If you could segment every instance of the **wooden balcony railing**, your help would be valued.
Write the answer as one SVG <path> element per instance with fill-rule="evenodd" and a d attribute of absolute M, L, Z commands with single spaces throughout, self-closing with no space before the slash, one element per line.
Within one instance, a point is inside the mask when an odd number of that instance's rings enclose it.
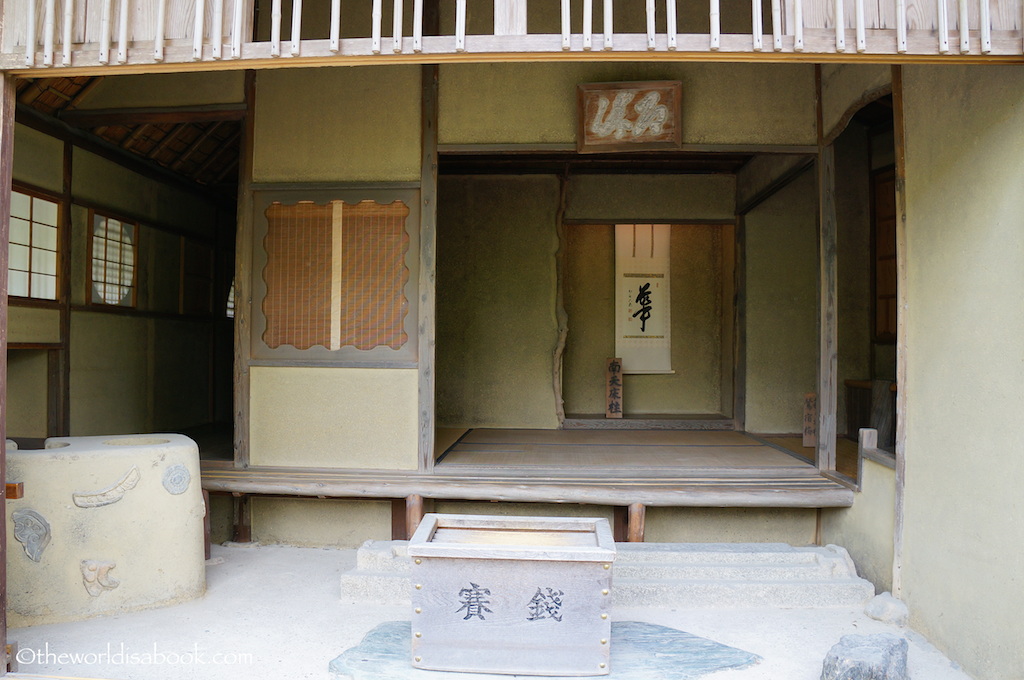
<path fill-rule="evenodd" d="M 0 70 L 22 72 L 45 69 L 86 72 L 119 65 L 141 72 L 160 64 L 181 65 L 170 70 L 228 67 L 233 60 L 247 66 L 335 62 L 340 63 L 535 60 L 661 59 L 770 60 L 802 59 L 811 61 L 1018 60 L 1024 53 L 1021 0 L 696 0 L 613 0 L 560 0 L 560 6 L 533 0 L 486 0 L 467 9 L 467 0 L 443 0 L 439 9 L 441 31 L 424 30 L 424 0 L 306 0 L 271 0 L 269 13 L 257 14 L 252 0 L 10 0 L 4 3 Z"/>

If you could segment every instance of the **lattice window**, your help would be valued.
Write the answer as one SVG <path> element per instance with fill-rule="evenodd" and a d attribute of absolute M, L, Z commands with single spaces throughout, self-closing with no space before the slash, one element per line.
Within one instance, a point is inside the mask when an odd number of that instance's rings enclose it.
<path fill-rule="evenodd" d="M 92 278 L 92 302 L 96 303 L 131 307 L 135 305 L 136 241 L 136 225 L 92 212 L 93 236 L 91 244 Z"/>
<path fill-rule="evenodd" d="M 8 294 L 14 296 L 53 300 L 58 299 L 59 230 L 58 225 L 59 206 L 57 202 L 14 190 L 11 195 Z"/>
<path fill-rule="evenodd" d="M 325 204 L 303 201 L 292 204 L 273 203 L 266 211 L 268 228 L 264 243 L 268 260 L 262 274 L 268 290 L 262 304 L 267 326 L 262 339 L 269 348 L 290 345 L 300 350 L 319 345 L 334 351 L 348 345 L 364 351 L 381 346 L 399 350 L 409 339 L 403 324 L 410 306 L 403 289 L 411 274 L 404 261 L 411 242 L 404 223 L 409 214 L 409 207 L 399 200 L 386 205 L 370 201 L 351 204 L 336 200 Z"/>

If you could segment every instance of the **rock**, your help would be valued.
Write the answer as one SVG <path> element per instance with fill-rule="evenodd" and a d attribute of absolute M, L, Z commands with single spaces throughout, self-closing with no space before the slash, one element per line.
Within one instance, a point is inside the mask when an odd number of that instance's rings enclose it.
<path fill-rule="evenodd" d="M 866 606 L 865 613 L 872 618 L 887 623 L 902 627 L 908 625 L 909 613 L 907 606 L 901 601 L 889 593 L 885 592 L 873 598 Z"/>
<path fill-rule="evenodd" d="M 908 644 L 905 639 L 888 633 L 868 635 L 847 635 L 842 637 L 839 643 L 833 646 L 824 660 L 821 680 L 908 680 L 907 669 L 907 658 Z"/>

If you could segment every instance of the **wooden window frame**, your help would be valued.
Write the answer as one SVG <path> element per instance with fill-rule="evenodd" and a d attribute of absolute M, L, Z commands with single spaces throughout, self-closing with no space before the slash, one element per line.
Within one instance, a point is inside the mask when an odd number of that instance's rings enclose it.
<path fill-rule="evenodd" d="M 140 265 L 139 250 L 139 222 L 131 219 L 126 219 L 112 212 L 89 207 L 88 212 L 88 254 L 87 263 L 88 281 L 86 305 L 102 309 L 128 309 L 137 310 L 138 296 L 138 281 Z M 133 259 L 132 268 L 132 278 L 130 292 L 130 300 L 127 304 L 119 303 L 110 303 L 94 300 L 95 282 L 93 271 L 95 235 L 95 215 L 99 215 L 107 219 L 113 219 L 124 225 L 131 225 L 132 229 L 131 235 Z"/>
<path fill-rule="evenodd" d="M 59 194 L 51 192 L 29 185 L 13 182 L 11 188 L 12 192 L 17 192 L 28 196 L 52 202 L 57 205 L 57 214 L 56 225 L 57 237 L 55 253 L 55 267 L 54 282 L 56 294 L 53 298 L 32 296 L 31 291 L 32 263 L 31 226 L 33 222 L 29 218 L 30 230 L 29 257 L 29 296 L 8 295 L 11 302 L 19 306 L 46 305 L 60 305 L 65 301 L 63 293 L 63 267 L 66 254 L 65 244 L 67 236 L 67 227 L 65 223 L 65 198 Z M 11 270 L 9 261 L 7 270 Z"/>
<path fill-rule="evenodd" d="M 890 334 L 880 332 L 878 324 L 879 293 L 878 288 L 879 269 L 877 203 L 877 179 L 884 175 L 891 174 L 895 177 L 895 165 L 887 165 L 871 171 L 870 176 L 870 214 L 871 234 L 870 243 L 871 265 L 871 334 L 873 343 L 885 345 L 895 345 L 897 340 L 895 330 Z M 896 267 L 896 256 L 892 258 L 893 279 L 898 285 Z M 898 300 L 898 292 L 895 292 L 896 297 Z"/>
<path fill-rule="evenodd" d="M 250 353 L 252 365 L 295 365 L 349 367 L 415 368 L 418 361 L 418 333 L 420 192 L 417 184 L 390 184 L 284 185 L 253 185 L 253 202 L 252 272 L 240 272 L 250 278 L 252 287 L 251 310 L 252 328 Z M 408 340 L 397 350 L 382 345 L 364 351 L 348 345 L 334 350 L 321 346 L 299 349 L 288 345 L 271 348 L 263 340 L 268 322 L 263 311 L 263 302 L 267 295 L 267 284 L 262 275 L 268 259 L 263 245 L 269 226 L 265 212 L 272 203 L 294 204 L 302 200 L 322 204 L 336 200 L 352 204 L 368 200 L 383 204 L 401 201 L 410 210 L 405 219 L 405 229 L 410 241 L 403 260 L 410 274 L 403 288 L 409 306 L 402 323 Z M 236 298 L 236 316 L 239 302 Z"/>

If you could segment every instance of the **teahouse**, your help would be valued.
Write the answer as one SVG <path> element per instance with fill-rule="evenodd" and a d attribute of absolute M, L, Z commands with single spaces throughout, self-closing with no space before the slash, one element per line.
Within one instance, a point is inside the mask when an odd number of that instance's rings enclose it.
<path fill-rule="evenodd" d="M 410 535 L 424 512 L 500 512 L 607 517 L 620 540 L 833 542 L 848 547 L 863 575 L 908 602 L 914 626 L 979 679 L 1010 678 L 1024 662 L 1015 631 L 1024 536 L 1014 472 L 1020 469 L 1024 240 L 1019 149 L 1023 143 L 1021 0 L 778 0 L 693 3 L 617 0 L 403 2 L 180 0 L 14 0 L 3 7 L 0 177 L 14 185 L 0 212 L 9 227 L 6 432 L 15 439 L 182 431 L 200 442 L 215 538 L 332 546 Z M 7 512 L 31 507 L 32 488 L 8 491 Z"/>

